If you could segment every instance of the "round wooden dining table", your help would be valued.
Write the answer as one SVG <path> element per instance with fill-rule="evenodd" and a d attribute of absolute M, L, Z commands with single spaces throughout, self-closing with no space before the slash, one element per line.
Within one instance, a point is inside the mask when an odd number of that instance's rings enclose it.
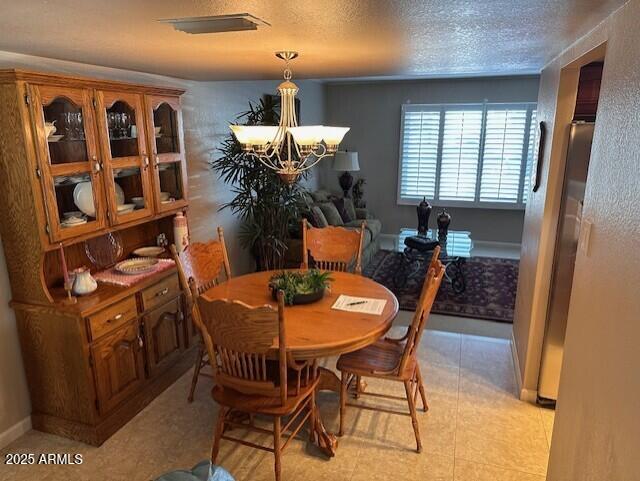
<path fill-rule="evenodd" d="M 292 353 L 295 359 L 310 360 L 326 358 L 354 351 L 374 343 L 389 330 L 398 312 L 399 307 L 397 299 L 393 293 L 383 286 L 364 276 L 340 272 L 332 272 L 330 288 L 322 299 L 310 304 L 290 306 L 285 307 L 285 320 L 287 347 Z M 264 271 L 232 278 L 202 293 L 202 298 L 210 301 L 219 299 L 236 300 L 252 306 L 256 306 L 268 304 L 277 309 L 277 302 L 273 300 L 271 291 L 268 287 L 270 278 L 281 271 Z M 358 297 L 381 299 L 386 301 L 382 314 L 378 315 L 344 311 L 331 308 L 341 294 Z M 337 444 L 336 437 L 326 431 L 319 415 L 315 428 L 317 444 L 329 455 L 333 457 Z M 333 371 L 320 367 L 320 389 L 340 392 L 340 381 Z"/>

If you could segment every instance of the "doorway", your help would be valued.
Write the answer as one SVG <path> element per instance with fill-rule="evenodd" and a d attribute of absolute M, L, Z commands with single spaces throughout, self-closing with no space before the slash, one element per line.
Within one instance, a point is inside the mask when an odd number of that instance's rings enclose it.
<path fill-rule="evenodd" d="M 582 212 L 586 187 L 593 135 L 595 126 L 604 61 L 597 60 L 580 67 L 576 98 L 572 121 L 567 127 L 569 131 L 568 145 L 566 149 L 564 171 L 557 224 L 553 262 L 538 383 L 538 403 L 553 406 L 557 398 L 564 347 L 564 343 L 573 279 L 575 263 L 583 220 Z"/>

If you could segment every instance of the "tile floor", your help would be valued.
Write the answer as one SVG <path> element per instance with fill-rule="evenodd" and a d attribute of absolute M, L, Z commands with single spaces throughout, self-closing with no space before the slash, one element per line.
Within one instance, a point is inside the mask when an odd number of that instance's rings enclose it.
<path fill-rule="evenodd" d="M 418 413 L 424 449 L 422 454 L 414 453 L 415 443 L 409 418 L 362 410 L 348 409 L 347 434 L 341 438 L 336 458 L 326 460 L 304 439 L 292 441 L 283 458 L 283 479 L 292 481 L 329 480 L 371 481 L 387 479 L 433 481 L 544 481 L 554 412 L 518 401 L 515 397 L 514 371 L 509 344 L 507 340 L 428 330 L 425 334 L 420 356 L 430 407 L 429 413 Z M 79 480 L 149 480 L 169 470 L 190 467 L 208 456 L 212 426 L 216 408 L 208 393 L 208 380 L 204 378 L 200 381 L 194 404 L 188 404 L 185 399 L 191 377 L 188 373 L 167 390 L 134 419 L 99 448 L 92 447 L 62 438 L 32 431 L 1 451 L 2 459 L 7 452 L 60 453 L 82 453 L 85 463 L 74 466 L 0 466 L 0 480 L 74 481 Z M 273 456 L 269 454 L 223 441 L 219 462 L 239 480 L 273 480 Z M 319 400 L 325 424 L 331 429 L 337 428 L 338 399 L 333 393 L 322 393 Z M 400 392 L 401 385 L 385 384 L 375 380 L 368 383 L 370 389 Z"/>

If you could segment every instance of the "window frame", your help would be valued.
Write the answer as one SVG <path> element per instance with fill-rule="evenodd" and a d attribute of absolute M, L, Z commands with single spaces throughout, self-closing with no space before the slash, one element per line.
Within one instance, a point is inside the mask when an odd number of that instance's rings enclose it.
<path fill-rule="evenodd" d="M 410 111 L 439 111 L 440 115 L 438 147 L 436 157 L 436 165 L 435 192 L 433 198 L 428 199 L 432 205 L 443 207 L 476 208 L 508 210 L 524 210 L 526 206 L 523 196 L 525 190 L 526 170 L 530 155 L 529 150 L 532 144 L 530 140 L 531 134 L 531 124 L 536 120 L 532 118 L 532 113 L 537 111 L 537 102 L 491 102 L 486 101 L 479 103 L 451 103 L 429 104 L 402 104 L 401 115 L 399 143 L 397 190 L 397 205 L 418 205 L 421 199 L 403 198 L 402 193 L 403 155 L 405 125 L 405 112 Z M 500 110 L 500 108 L 526 110 L 526 118 L 522 152 L 522 159 L 517 202 L 508 202 L 480 201 L 481 181 L 486 135 L 487 114 L 488 110 Z M 482 111 L 481 134 L 479 145 L 475 192 L 473 201 L 439 199 L 439 194 L 445 119 L 446 110 L 477 110 Z"/>

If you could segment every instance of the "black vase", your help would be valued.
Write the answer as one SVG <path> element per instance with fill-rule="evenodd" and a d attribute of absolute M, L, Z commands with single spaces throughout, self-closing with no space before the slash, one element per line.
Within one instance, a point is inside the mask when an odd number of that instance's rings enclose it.
<path fill-rule="evenodd" d="M 426 197 L 423 197 L 423 199 L 417 207 L 418 225 L 418 235 L 426 235 L 428 230 L 428 224 L 429 218 L 432 208 L 432 206 L 426 201 Z"/>
<path fill-rule="evenodd" d="M 451 220 L 451 215 L 444 210 L 439 214 L 437 218 L 438 232 L 438 238 L 441 239 L 446 240 L 448 234 L 448 230 Z"/>

